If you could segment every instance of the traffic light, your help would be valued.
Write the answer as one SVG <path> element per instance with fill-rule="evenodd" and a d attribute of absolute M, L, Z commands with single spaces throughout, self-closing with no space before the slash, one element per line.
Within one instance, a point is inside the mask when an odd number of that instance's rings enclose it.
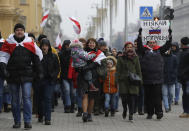
<path fill-rule="evenodd" d="M 174 16 L 174 9 L 170 9 L 172 8 L 166 6 L 165 8 L 164 6 L 163 13 L 163 19 L 166 20 L 173 20 Z"/>

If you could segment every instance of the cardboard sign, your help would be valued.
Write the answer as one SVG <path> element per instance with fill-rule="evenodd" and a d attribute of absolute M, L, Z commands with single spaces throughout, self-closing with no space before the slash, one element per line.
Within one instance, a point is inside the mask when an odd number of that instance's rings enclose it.
<path fill-rule="evenodd" d="M 162 42 L 169 40 L 169 32 L 168 34 L 169 25 L 170 25 L 168 20 L 161 20 L 157 21 L 141 21 L 142 33 L 142 38 L 143 42 L 150 41 L 164 41 Z"/>

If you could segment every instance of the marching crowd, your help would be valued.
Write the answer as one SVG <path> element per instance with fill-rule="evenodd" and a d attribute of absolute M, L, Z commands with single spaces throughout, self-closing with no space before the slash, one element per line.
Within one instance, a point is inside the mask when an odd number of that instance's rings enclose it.
<path fill-rule="evenodd" d="M 58 104 L 59 97 L 61 97 L 64 107 L 64 113 L 74 113 L 77 108 L 76 117 L 82 117 L 83 122 L 88 122 L 93 121 L 92 114 L 96 115 L 103 114 L 107 118 L 110 114 L 113 118 L 118 110 L 119 97 L 121 98 L 123 110 L 122 115 L 123 119 L 127 119 L 127 113 L 129 121 L 133 121 L 133 116 L 137 111 L 140 116 L 147 112 L 147 119 L 152 119 L 155 113 L 157 119 L 163 118 L 163 111 L 162 102 L 166 113 L 170 112 L 172 104 L 178 105 L 180 90 L 181 86 L 183 91 L 182 97 L 183 113 L 178 117 L 183 118 L 189 118 L 189 46 L 189 37 L 183 37 L 180 42 L 180 47 L 177 42 L 172 42 L 172 30 L 169 28 L 169 39 L 162 47 L 158 46 L 157 41 L 148 41 L 146 44 L 142 42 L 142 28 L 139 29 L 138 38 L 133 42 L 127 42 L 123 44 L 123 50 L 118 52 L 116 48 L 109 49 L 103 38 L 97 40 L 93 38 L 86 40 L 82 38 L 73 41 L 65 40 L 62 45 L 61 49 L 53 47 L 46 35 L 42 34 L 36 39 L 32 33 L 26 34 L 24 25 L 17 23 L 14 28 L 14 34 L 11 34 L 5 41 L 0 35 L 0 112 L 9 112 L 11 108 L 14 120 L 13 128 L 21 128 L 21 110 L 23 111 L 24 129 L 32 129 L 31 120 L 33 114 L 35 114 L 41 124 L 44 120 L 45 125 L 51 125 L 51 113 Z"/>

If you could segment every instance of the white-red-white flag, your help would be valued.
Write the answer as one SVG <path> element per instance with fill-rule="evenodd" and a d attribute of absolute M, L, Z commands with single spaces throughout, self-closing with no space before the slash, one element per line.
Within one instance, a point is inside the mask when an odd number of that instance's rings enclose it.
<path fill-rule="evenodd" d="M 60 49 L 62 48 L 61 36 L 61 34 L 60 32 L 57 36 L 56 40 L 55 47 L 59 47 L 57 48 Z"/>
<path fill-rule="evenodd" d="M 73 17 L 69 17 L 70 20 L 72 21 L 74 30 L 76 34 L 80 34 L 81 30 L 81 27 L 79 22 L 74 18 Z"/>
<path fill-rule="evenodd" d="M 43 16 L 42 19 L 40 26 L 43 27 L 44 27 L 48 19 L 49 14 L 49 10 L 45 11 Z"/>

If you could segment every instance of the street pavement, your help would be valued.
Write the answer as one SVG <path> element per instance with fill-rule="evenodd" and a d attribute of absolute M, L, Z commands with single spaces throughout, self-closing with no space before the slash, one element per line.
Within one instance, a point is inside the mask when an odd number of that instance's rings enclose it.
<path fill-rule="evenodd" d="M 48 126 L 37 122 L 37 118 L 33 115 L 32 126 L 33 126 L 32 131 L 189 131 L 189 118 L 182 118 L 182 119 L 178 117 L 182 112 L 182 107 L 180 102 L 178 106 L 173 105 L 172 107 L 172 111 L 168 113 L 164 113 L 164 116 L 162 120 L 157 120 L 155 115 L 152 120 L 148 120 L 146 119 L 146 115 L 142 116 L 140 116 L 137 114 L 134 115 L 134 121 L 133 123 L 129 122 L 127 117 L 124 121 L 122 118 L 122 110 L 121 103 L 119 107 L 119 112 L 116 113 L 115 117 L 104 117 L 104 115 L 97 116 L 93 116 L 93 122 L 91 122 L 83 123 L 81 117 L 77 118 L 75 113 L 69 114 L 67 114 L 63 113 L 63 108 L 62 103 L 63 102 L 59 101 L 59 106 L 55 108 L 55 112 L 52 113 L 52 125 Z M 13 122 L 13 118 L 11 113 L 1 113 L 0 116 L 0 131 L 17 131 L 24 130 L 23 125 L 23 121 L 21 129 L 14 129 L 12 128 Z"/>

